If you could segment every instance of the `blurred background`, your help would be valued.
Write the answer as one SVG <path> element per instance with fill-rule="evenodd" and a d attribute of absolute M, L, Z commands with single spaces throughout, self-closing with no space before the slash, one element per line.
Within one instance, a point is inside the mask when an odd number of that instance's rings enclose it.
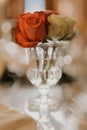
<path fill-rule="evenodd" d="M 38 10 L 44 10 L 49 9 L 57 11 L 61 14 L 63 14 L 63 15 L 75 18 L 77 21 L 77 27 L 78 27 L 80 32 L 79 35 L 74 38 L 71 42 L 70 50 L 69 52 L 73 59 L 72 63 L 69 65 L 65 66 L 63 72 L 64 74 L 62 78 L 63 79 L 65 79 L 61 81 L 67 82 L 66 81 L 68 77 L 68 80 L 77 80 L 81 82 L 86 82 L 87 76 L 87 31 L 87 23 L 86 25 L 87 17 L 87 0 L 37 0 L 37 2 L 36 4 L 36 0 L 0 0 L 0 82 L 4 82 L 2 83 L 8 82 L 12 83 L 16 80 L 20 78 L 21 79 L 24 77 L 26 77 L 26 73 L 28 68 L 28 62 L 27 51 L 16 44 L 15 43 L 15 35 L 17 30 L 16 27 L 17 19 L 18 15 L 24 12 L 32 12 Z"/>
<path fill-rule="evenodd" d="M 63 69 L 63 75 L 59 83 L 63 85 L 56 86 L 58 87 L 56 88 L 55 86 L 55 91 L 52 91 L 54 96 L 58 96 L 58 98 L 66 100 L 66 105 L 62 104 L 64 109 L 66 109 L 66 115 L 70 116 L 68 121 L 67 119 L 66 128 L 62 129 L 64 130 L 87 130 L 87 85 L 86 87 L 87 81 L 87 0 L 0 0 L 0 103 L 8 104 L 15 108 L 18 108 L 18 110 L 22 110 L 24 107 L 25 100 L 29 97 L 37 96 L 37 93 L 36 88 L 33 92 L 30 83 L 27 77 L 28 65 L 28 61 L 27 50 L 23 48 L 16 44 L 15 37 L 17 30 L 16 26 L 17 24 L 17 19 L 20 14 L 26 12 L 33 12 L 39 10 L 44 10 L 49 9 L 57 11 L 61 14 L 67 16 L 72 17 L 77 20 L 77 26 L 79 30 L 79 35 L 78 35 L 72 40 L 71 41 L 70 46 L 69 53 L 72 57 L 72 62 L 70 65 L 66 65 Z M 61 116 L 55 116 L 60 118 L 63 116 L 59 115 Z M 80 124 L 78 129 L 77 124 Z"/>

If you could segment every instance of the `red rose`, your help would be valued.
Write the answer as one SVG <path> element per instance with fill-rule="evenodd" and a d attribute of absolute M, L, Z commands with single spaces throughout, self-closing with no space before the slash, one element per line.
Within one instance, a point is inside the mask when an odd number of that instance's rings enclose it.
<path fill-rule="evenodd" d="M 18 44 L 25 48 L 28 47 L 33 47 L 39 43 L 37 42 L 43 41 L 45 38 L 47 34 L 46 25 L 47 20 L 46 19 L 46 14 L 44 12 L 40 11 L 41 12 L 36 12 L 32 14 L 33 13 L 25 13 L 19 16 L 18 21 L 18 31 L 16 36 L 16 40 Z"/>

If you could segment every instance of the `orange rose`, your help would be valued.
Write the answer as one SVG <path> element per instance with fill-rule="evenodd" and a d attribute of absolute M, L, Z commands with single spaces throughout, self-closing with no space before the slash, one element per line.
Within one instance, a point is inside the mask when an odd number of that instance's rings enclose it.
<path fill-rule="evenodd" d="M 39 43 L 37 42 L 40 42 L 44 40 L 47 34 L 46 25 L 47 20 L 46 19 L 46 14 L 44 12 L 40 11 L 41 12 L 36 12 L 32 14 L 33 13 L 25 13 L 19 16 L 18 21 L 18 31 L 16 36 L 16 40 L 18 44 L 25 48 L 28 47 L 33 47 Z"/>

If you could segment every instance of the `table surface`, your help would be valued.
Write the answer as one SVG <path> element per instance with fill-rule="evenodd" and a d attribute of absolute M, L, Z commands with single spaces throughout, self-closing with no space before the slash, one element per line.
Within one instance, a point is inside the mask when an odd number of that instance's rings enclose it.
<path fill-rule="evenodd" d="M 6 106 L 2 104 L 0 104 L 0 130 L 7 130 L 5 129 L 10 130 L 25 130 L 23 129 L 30 130 L 35 130 L 36 128 L 36 123 L 34 119 L 27 115 L 16 110 L 11 107 Z"/>
<path fill-rule="evenodd" d="M 52 113 L 55 120 L 63 124 L 63 126 L 62 130 L 87 130 L 87 95 L 87 90 L 86 83 L 78 82 L 73 82 L 69 84 L 68 83 L 60 85 L 56 85 L 55 87 L 51 88 L 50 95 L 55 96 L 60 103 L 62 98 L 63 100 L 61 101 L 64 101 L 61 106 L 58 110 L 57 113 Z M 24 107 L 27 100 L 27 99 L 35 97 L 39 94 L 36 88 L 35 88 L 30 84 L 24 82 L 17 81 L 11 85 L 4 84 L 0 84 L 0 103 L 8 106 L 15 109 L 16 110 L 20 112 L 24 112 Z M 29 115 L 32 116 L 32 115 L 33 114 Z"/>

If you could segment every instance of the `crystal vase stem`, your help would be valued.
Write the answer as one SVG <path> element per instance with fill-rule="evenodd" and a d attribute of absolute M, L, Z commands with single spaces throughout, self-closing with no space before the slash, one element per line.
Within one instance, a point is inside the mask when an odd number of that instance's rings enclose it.
<path fill-rule="evenodd" d="M 49 127 L 49 129 L 52 128 L 52 125 L 50 121 L 50 115 L 49 110 L 48 99 L 49 87 L 44 87 L 46 88 L 41 88 L 39 89 L 40 95 L 40 102 L 39 113 L 39 117 L 37 125 L 37 130 L 48 130 Z M 52 129 L 54 130 L 54 128 Z"/>
<path fill-rule="evenodd" d="M 46 111 L 48 113 L 49 110 L 48 105 L 48 94 L 50 89 L 48 88 L 50 87 L 42 87 L 44 88 L 39 88 L 39 90 L 38 90 L 40 94 L 40 112 Z M 43 106 L 43 107 L 42 108 L 42 106 Z"/>

